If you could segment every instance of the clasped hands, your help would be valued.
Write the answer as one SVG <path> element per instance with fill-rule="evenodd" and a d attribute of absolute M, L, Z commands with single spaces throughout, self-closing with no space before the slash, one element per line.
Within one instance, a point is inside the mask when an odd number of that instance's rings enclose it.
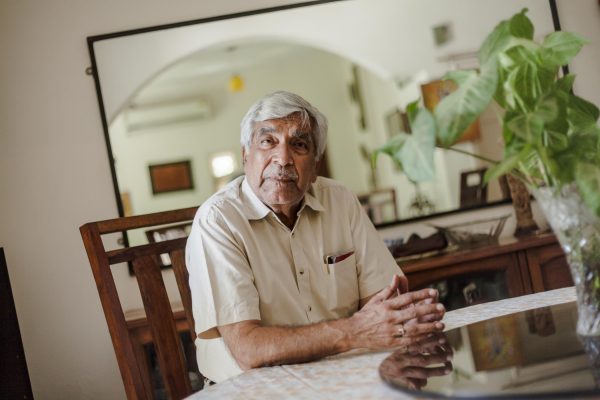
<path fill-rule="evenodd" d="M 419 352 L 420 346 L 434 334 L 443 331 L 444 325 L 441 321 L 445 312 L 444 306 L 438 302 L 438 292 L 434 289 L 424 289 L 408 293 L 408 282 L 405 276 L 394 275 L 390 284 L 372 297 L 361 309 L 352 316 L 354 338 L 360 343 L 357 347 L 364 347 L 373 349 L 392 348 L 398 348 L 403 352 Z"/>

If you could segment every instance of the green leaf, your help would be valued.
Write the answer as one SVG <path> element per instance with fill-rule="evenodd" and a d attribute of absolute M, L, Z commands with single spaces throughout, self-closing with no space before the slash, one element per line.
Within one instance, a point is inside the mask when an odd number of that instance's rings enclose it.
<path fill-rule="evenodd" d="M 420 99 L 418 99 L 408 104 L 406 108 L 406 112 L 409 120 L 409 122 L 411 125 L 413 124 L 418 112 L 419 108 Z"/>
<path fill-rule="evenodd" d="M 522 46 L 516 46 L 507 51 L 506 55 L 514 60 L 514 66 L 509 74 L 504 88 L 505 92 L 513 98 L 514 107 L 521 109 L 522 111 L 534 109 L 536 100 L 543 90 L 540 80 L 541 76 L 536 54 Z"/>
<path fill-rule="evenodd" d="M 519 152 L 505 159 L 498 164 L 492 167 L 487 170 L 484 176 L 484 182 L 487 183 L 504 175 L 515 169 L 519 163 L 523 161 L 531 150 L 531 146 L 527 146 Z"/>
<path fill-rule="evenodd" d="M 544 126 L 544 121 L 539 116 L 534 113 L 529 113 L 527 114 L 519 115 L 511 120 L 508 124 L 508 128 L 516 135 L 528 143 L 535 143 L 539 142 Z"/>
<path fill-rule="evenodd" d="M 569 94 L 568 97 L 567 114 L 567 118 L 569 125 L 571 134 L 598 135 L 598 128 L 597 121 L 599 113 L 598 108 L 594 105 L 579 97 Z"/>
<path fill-rule="evenodd" d="M 563 151 L 559 152 L 554 155 L 554 160 L 555 158 L 557 168 L 555 172 L 556 176 L 555 177 L 558 182 L 562 183 L 566 183 L 573 182 L 575 178 L 575 169 L 578 162 L 578 158 L 576 154 L 571 151 L 570 152 L 571 148 L 568 148 Z"/>
<path fill-rule="evenodd" d="M 394 159 L 394 155 L 403 147 L 406 141 L 410 136 L 409 134 L 402 132 L 391 137 L 388 141 L 378 148 L 373 151 L 371 158 L 372 167 L 375 168 L 379 154 L 386 154 L 390 156 Z"/>
<path fill-rule="evenodd" d="M 485 65 L 495 58 L 499 53 L 503 51 L 510 41 L 511 37 L 510 26 L 510 21 L 501 21 L 495 28 L 485 39 L 479 51 L 478 57 L 479 59 L 480 65 Z"/>
<path fill-rule="evenodd" d="M 555 86 L 556 89 L 567 93 L 571 91 L 572 89 L 575 78 L 574 74 L 569 73 L 556 81 Z"/>
<path fill-rule="evenodd" d="M 434 161 L 433 157 L 435 146 L 435 121 L 431 113 L 425 109 L 415 109 L 416 116 L 412 126 L 412 134 L 402 133 L 395 135 L 386 143 L 374 151 L 372 155 L 372 162 L 374 168 L 379 154 L 388 154 L 403 171 L 411 181 L 416 182 L 435 179 Z"/>
<path fill-rule="evenodd" d="M 576 170 L 576 182 L 585 204 L 593 211 L 596 216 L 600 217 L 600 166 L 588 163 L 578 163 Z"/>
<path fill-rule="evenodd" d="M 459 86 L 463 85 L 472 75 L 473 71 L 465 70 L 457 70 L 453 71 L 450 71 L 446 73 L 442 79 L 447 80 L 451 80 L 453 81 Z"/>
<path fill-rule="evenodd" d="M 588 101 L 582 98 L 575 95 L 569 95 L 569 107 L 576 110 L 580 112 L 584 115 L 589 116 L 593 121 L 597 121 L 600 116 L 600 110 L 595 105 Z"/>
<path fill-rule="evenodd" d="M 543 59 L 544 63 L 556 66 L 560 66 L 568 64 L 571 60 L 581 49 L 588 41 L 582 37 L 574 33 L 558 31 L 550 34 L 546 37 L 543 43 Z"/>
<path fill-rule="evenodd" d="M 475 119 L 483 112 L 490 102 L 495 91 L 497 82 L 496 63 L 494 61 L 489 65 L 483 67 L 481 75 L 471 70 L 468 76 L 459 87 L 456 91 L 444 98 L 437 106 L 435 110 L 435 115 L 438 126 L 438 138 L 442 147 L 448 147 L 455 143 Z"/>
<path fill-rule="evenodd" d="M 558 100 L 555 98 L 550 96 L 546 96 L 541 98 L 536 107 L 534 114 L 540 118 L 544 123 L 550 123 L 556 119 L 559 111 L 559 107 Z"/>
<path fill-rule="evenodd" d="M 411 181 L 416 182 L 435 179 L 434 159 L 433 158 L 435 146 L 435 121 L 431 113 L 425 109 L 420 109 L 412 127 L 412 135 L 409 135 L 401 149 L 394 154 L 394 157 L 401 162 L 403 170 Z"/>
<path fill-rule="evenodd" d="M 510 32 L 513 36 L 521 38 L 529 39 L 533 39 L 534 33 L 534 27 L 529 18 L 525 15 L 528 10 L 525 8 L 519 13 L 514 15 L 510 20 Z"/>
<path fill-rule="evenodd" d="M 566 149 L 569 145 L 569 141 L 566 132 L 555 131 L 549 130 L 545 130 L 543 134 L 542 143 L 545 147 L 547 147 L 553 150 L 558 150 L 558 151 Z"/>

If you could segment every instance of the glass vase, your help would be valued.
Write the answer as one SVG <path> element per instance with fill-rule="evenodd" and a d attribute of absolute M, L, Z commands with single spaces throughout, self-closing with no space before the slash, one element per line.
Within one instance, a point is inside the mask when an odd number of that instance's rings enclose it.
<path fill-rule="evenodd" d="M 560 189 L 548 187 L 534 189 L 533 194 L 545 216 L 557 237 L 566 256 L 576 288 L 578 311 L 577 334 L 586 337 L 600 337 L 600 220 L 583 202 L 575 185 L 565 185 Z"/>

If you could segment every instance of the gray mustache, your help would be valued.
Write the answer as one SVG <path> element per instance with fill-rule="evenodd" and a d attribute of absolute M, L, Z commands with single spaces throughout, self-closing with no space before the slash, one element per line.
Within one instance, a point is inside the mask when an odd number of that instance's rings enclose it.
<path fill-rule="evenodd" d="M 298 175 L 295 170 L 291 169 L 290 170 L 275 168 L 273 168 L 268 170 L 263 174 L 263 178 L 266 179 L 273 178 L 277 179 L 296 180 L 298 179 Z"/>

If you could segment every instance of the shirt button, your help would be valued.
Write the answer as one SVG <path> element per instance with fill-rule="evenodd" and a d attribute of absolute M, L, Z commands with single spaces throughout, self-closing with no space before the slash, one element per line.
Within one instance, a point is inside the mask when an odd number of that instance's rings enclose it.
<path fill-rule="evenodd" d="M 303 275 L 304 274 L 304 270 L 300 270 L 302 271 L 299 271 L 300 275 Z"/>
<path fill-rule="evenodd" d="M 308 309 L 309 312 L 312 311 L 312 308 L 309 304 Z"/>

